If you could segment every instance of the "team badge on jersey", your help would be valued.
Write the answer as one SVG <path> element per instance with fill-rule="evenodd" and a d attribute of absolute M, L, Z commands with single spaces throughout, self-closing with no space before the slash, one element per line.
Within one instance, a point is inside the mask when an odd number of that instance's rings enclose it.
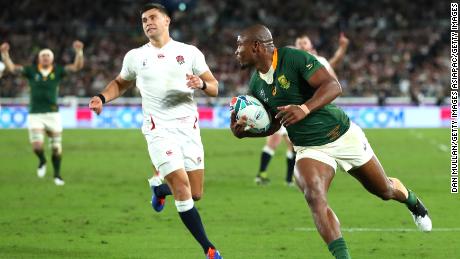
<path fill-rule="evenodd" d="M 277 92 L 276 85 L 273 85 L 272 94 L 272 96 L 275 96 Z"/>
<path fill-rule="evenodd" d="M 290 83 L 285 76 L 286 75 L 282 75 L 278 77 L 278 82 L 279 82 L 281 87 L 284 89 L 288 89 L 290 87 Z"/>
<path fill-rule="evenodd" d="M 54 80 L 55 79 L 55 75 L 56 74 L 52 73 L 50 75 L 50 80 Z"/>
<path fill-rule="evenodd" d="M 176 55 L 176 60 L 179 65 L 181 65 L 185 63 L 184 57 L 181 55 L 177 56 Z"/>

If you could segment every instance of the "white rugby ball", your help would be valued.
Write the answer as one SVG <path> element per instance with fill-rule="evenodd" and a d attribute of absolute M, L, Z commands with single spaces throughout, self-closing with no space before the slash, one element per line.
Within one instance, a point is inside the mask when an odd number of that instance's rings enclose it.
<path fill-rule="evenodd" d="M 247 125 L 244 130 L 251 132 L 256 133 L 266 132 L 270 128 L 271 120 L 270 114 L 266 111 L 264 107 L 260 101 L 254 97 L 247 95 L 241 95 L 237 97 L 233 97 L 230 104 L 231 110 L 236 113 L 237 120 L 243 116 L 247 116 Z"/>

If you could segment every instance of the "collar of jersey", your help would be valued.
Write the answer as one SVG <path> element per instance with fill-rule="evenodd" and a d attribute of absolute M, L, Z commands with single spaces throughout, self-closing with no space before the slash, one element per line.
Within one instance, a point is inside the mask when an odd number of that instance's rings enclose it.
<path fill-rule="evenodd" d="M 51 65 L 49 69 L 43 69 L 41 65 L 39 63 L 37 66 L 38 71 L 43 75 L 46 76 L 50 74 L 54 69 L 54 65 Z"/>
<path fill-rule="evenodd" d="M 272 84 L 274 80 L 274 73 L 276 69 L 277 65 L 278 57 L 277 48 L 275 48 L 274 51 L 272 59 L 272 64 L 268 72 L 264 74 L 259 71 L 259 75 L 262 80 L 263 80 L 268 84 Z"/>
<path fill-rule="evenodd" d="M 163 50 L 172 43 L 175 41 L 171 38 L 170 39 L 165 45 L 164 45 L 160 48 L 159 48 L 155 46 L 149 41 L 149 46 L 156 50 Z"/>

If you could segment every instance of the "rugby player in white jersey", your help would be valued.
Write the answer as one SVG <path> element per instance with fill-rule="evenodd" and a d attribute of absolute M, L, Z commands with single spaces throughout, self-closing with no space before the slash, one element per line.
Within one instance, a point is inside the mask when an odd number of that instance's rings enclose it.
<path fill-rule="evenodd" d="M 293 146 L 287 134 L 287 131 L 284 126 L 281 126 L 280 130 L 266 138 L 266 143 L 261 153 L 259 171 L 255 178 L 255 182 L 261 185 L 268 184 L 270 180 L 266 171 L 270 161 L 281 141 L 284 140 L 286 144 L 287 148 L 286 154 L 287 170 L 285 181 L 287 186 L 294 186 L 293 179 L 293 175 L 296 157 Z M 332 75 L 336 78 L 338 78 L 334 70 L 341 64 L 346 53 L 349 43 L 348 39 L 342 32 L 339 37 L 339 45 L 333 57 L 329 60 L 317 54 L 317 52 L 308 36 L 304 34 L 296 38 L 295 44 L 295 48 L 306 51 L 314 55 L 317 59 L 328 71 Z"/>
<path fill-rule="evenodd" d="M 165 196 L 172 194 L 181 219 L 185 225 L 202 247 L 207 258 L 222 258 L 212 243 L 208 240 L 198 212 L 194 205 L 194 200 L 199 200 L 203 194 L 204 171 L 204 153 L 200 135 L 197 107 L 193 100 L 193 91 L 203 91 L 206 95 L 214 97 L 218 95 L 218 83 L 210 71 L 205 61 L 204 55 L 194 46 L 175 41 L 169 36 L 170 14 L 162 4 L 150 3 L 143 6 L 140 12 L 144 32 L 150 42 L 128 52 L 125 56 L 120 74 L 99 94 L 90 100 L 89 107 L 98 114 L 102 112 L 103 104 L 111 101 L 122 95 L 132 84 L 136 79 L 136 85 L 139 89 L 142 97 L 143 122 L 142 131 L 146 138 L 149 154 L 153 164 L 160 176 L 148 180 L 153 191 L 152 206 L 157 212 L 163 209 Z M 163 177 L 168 185 L 160 183 Z"/>

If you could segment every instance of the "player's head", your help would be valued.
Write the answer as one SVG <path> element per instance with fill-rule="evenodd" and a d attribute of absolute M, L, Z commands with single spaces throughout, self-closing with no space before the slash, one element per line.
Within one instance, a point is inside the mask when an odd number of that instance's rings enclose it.
<path fill-rule="evenodd" d="M 235 54 L 242 68 L 252 67 L 261 59 L 270 55 L 275 46 L 274 45 L 272 36 L 270 30 L 266 26 L 262 25 L 254 25 L 247 28 L 238 36 L 237 41 L 237 48 Z"/>
<path fill-rule="evenodd" d="M 49 66 L 53 63 L 54 59 L 54 55 L 52 51 L 49 49 L 45 48 L 40 51 L 38 55 L 38 64 L 45 67 Z"/>
<path fill-rule="evenodd" d="M 307 35 L 302 35 L 298 37 L 297 36 L 295 43 L 295 47 L 302 50 L 313 53 L 316 53 L 316 51 L 310 39 Z"/>
<path fill-rule="evenodd" d="M 166 7 L 158 3 L 148 3 L 143 6 L 140 11 L 142 22 L 143 29 L 145 34 L 149 39 L 153 38 L 157 38 L 165 34 L 165 33 L 169 35 L 170 14 L 166 8 Z"/>

